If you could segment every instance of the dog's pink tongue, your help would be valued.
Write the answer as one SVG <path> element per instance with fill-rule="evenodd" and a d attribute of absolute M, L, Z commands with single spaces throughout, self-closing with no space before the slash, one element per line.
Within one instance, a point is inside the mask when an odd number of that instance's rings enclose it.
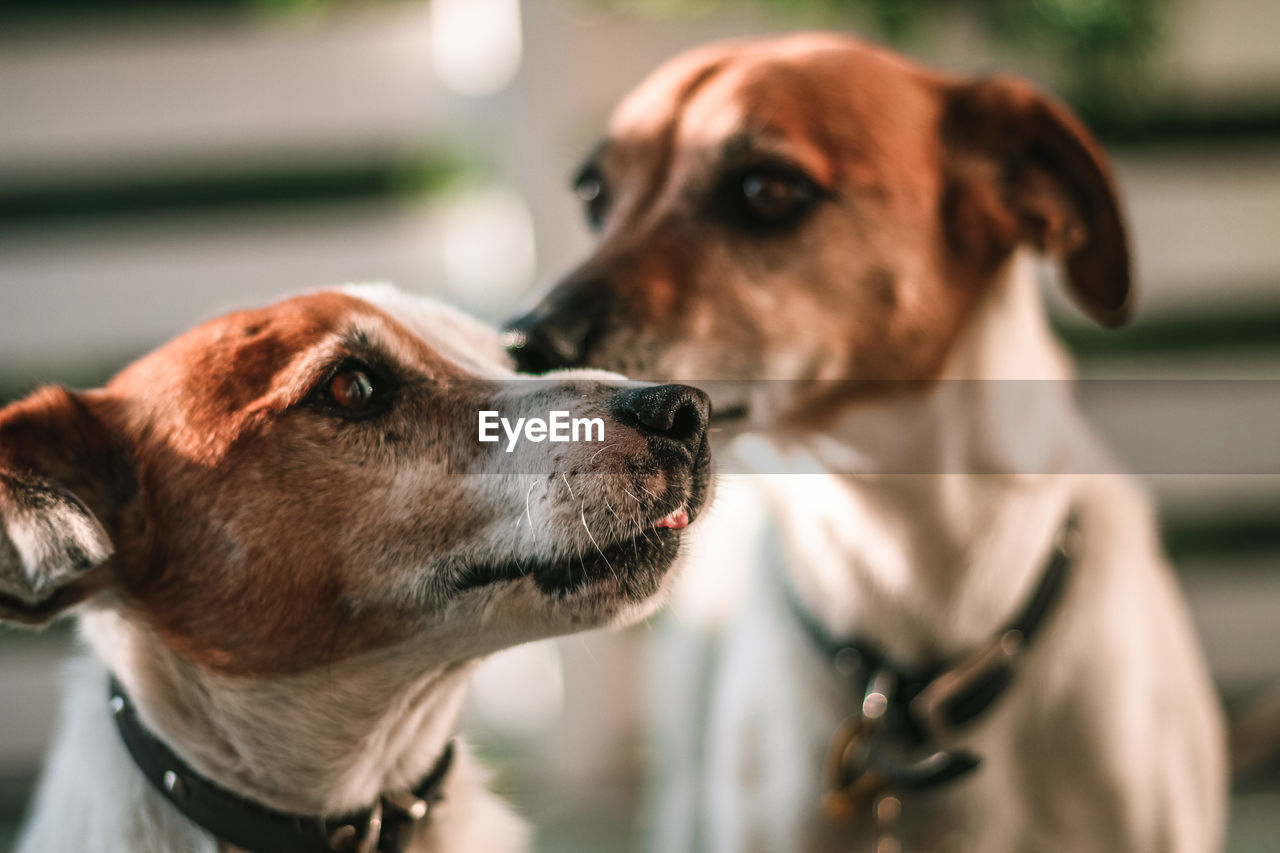
<path fill-rule="evenodd" d="M 683 529 L 688 526 L 690 522 L 689 515 L 686 508 L 682 506 L 669 514 L 655 524 L 655 529 L 669 529 L 678 530 Z"/>

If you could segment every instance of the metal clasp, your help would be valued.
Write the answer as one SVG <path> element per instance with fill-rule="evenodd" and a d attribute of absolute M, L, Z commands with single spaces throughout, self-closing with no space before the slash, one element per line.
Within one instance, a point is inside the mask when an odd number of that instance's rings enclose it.
<path fill-rule="evenodd" d="M 846 823 L 853 819 L 859 810 L 878 796 L 887 788 L 889 781 L 884 775 L 870 769 L 866 762 L 866 752 L 871 734 L 861 717 L 853 716 L 841 724 L 830 744 L 824 769 L 824 789 L 820 802 L 821 811 L 830 821 Z"/>
<path fill-rule="evenodd" d="M 1023 637 L 1021 632 L 1011 628 L 1003 634 L 989 647 L 973 654 L 960 663 L 935 678 L 915 697 L 910 706 L 913 713 L 934 740 L 943 741 L 952 734 L 952 729 L 945 716 L 945 709 L 953 698 L 968 688 L 983 675 L 1000 666 L 1009 667 L 1023 649 Z"/>
<path fill-rule="evenodd" d="M 432 803 L 407 791 L 396 791 L 381 794 L 371 812 L 364 837 L 357 840 L 358 827 L 350 824 L 344 825 L 333 832 L 329 839 L 331 848 L 336 853 L 375 853 L 381 845 L 389 850 L 402 850 L 409 843 L 416 824 L 428 816 Z"/>
<path fill-rule="evenodd" d="M 885 792 L 891 779 L 869 766 L 872 741 L 881 724 L 896 685 L 894 675 L 887 670 L 877 670 L 869 680 L 859 714 L 851 716 L 840 725 L 830 743 L 824 768 L 824 789 L 820 804 L 821 811 L 832 821 L 847 822 L 862 808 Z"/>

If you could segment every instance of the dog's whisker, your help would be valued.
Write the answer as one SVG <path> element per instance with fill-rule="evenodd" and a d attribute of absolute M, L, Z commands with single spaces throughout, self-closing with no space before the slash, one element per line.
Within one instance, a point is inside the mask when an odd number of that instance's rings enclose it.
<path fill-rule="evenodd" d="M 606 445 L 597 450 L 590 458 L 588 461 L 588 465 L 592 464 L 599 455 L 610 448 L 617 446 L 617 441 Z"/>
<path fill-rule="evenodd" d="M 531 514 L 531 493 L 538 483 L 535 479 L 530 485 L 526 493 L 526 511 L 525 515 L 529 523 L 530 533 L 536 541 L 537 533 Z"/>
<path fill-rule="evenodd" d="M 594 536 L 585 518 L 585 504 L 580 504 L 580 516 L 583 527 L 596 550 L 604 561 L 614 579 L 620 581 L 620 577 L 610 561 L 608 559 L 603 550 Z"/>
<path fill-rule="evenodd" d="M 624 539 L 629 535 L 632 529 L 632 524 L 618 515 L 617 511 L 613 507 L 606 497 L 604 503 L 607 511 L 613 516 L 614 522 L 614 527 Z"/>

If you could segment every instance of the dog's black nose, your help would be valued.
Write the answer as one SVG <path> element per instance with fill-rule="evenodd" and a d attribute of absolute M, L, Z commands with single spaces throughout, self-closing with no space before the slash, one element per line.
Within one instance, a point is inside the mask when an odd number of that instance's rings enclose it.
<path fill-rule="evenodd" d="M 622 390 L 616 397 L 616 414 L 622 422 L 638 427 L 643 432 L 671 440 L 688 449 L 695 458 L 703 442 L 709 420 L 710 405 L 708 395 L 697 389 L 686 385 L 667 384 Z"/>
<path fill-rule="evenodd" d="M 590 366 L 610 367 L 608 364 L 592 365 L 590 348 L 603 329 L 610 327 L 618 307 L 609 280 L 585 272 L 573 273 L 555 287 L 533 310 L 509 322 L 506 327 L 507 347 L 519 370 L 528 373 L 541 373 L 559 368 Z"/>
<path fill-rule="evenodd" d="M 505 331 L 507 350 L 514 360 L 519 371 L 527 373 L 543 373 L 550 370 L 581 365 L 583 354 L 583 342 L 585 338 L 585 324 L 560 325 L 554 322 L 542 310 L 535 310 L 519 317 L 507 324 Z"/>

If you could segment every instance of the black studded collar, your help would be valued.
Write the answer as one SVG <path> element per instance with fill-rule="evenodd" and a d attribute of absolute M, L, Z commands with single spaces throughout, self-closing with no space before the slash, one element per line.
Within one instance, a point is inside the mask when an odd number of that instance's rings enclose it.
<path fill-rule="evenodd" d="M 371 807 L 349 814 L 332 817 L 291 814 L 277 811 L 232 793 L 196 772 L 141 723 L 134 705 L 114 675 L 109 681 L 109 705 L 126 748 L 148 781 L 183 815 L 221 840 L 251 853 L 404 853 L 416 825 L 429 819 L 434 806 L 443 798 L 442 787 L 455 757 L 455 744 L 451 740 L 432 769 L 413 790 L 382 794 Z"/>

